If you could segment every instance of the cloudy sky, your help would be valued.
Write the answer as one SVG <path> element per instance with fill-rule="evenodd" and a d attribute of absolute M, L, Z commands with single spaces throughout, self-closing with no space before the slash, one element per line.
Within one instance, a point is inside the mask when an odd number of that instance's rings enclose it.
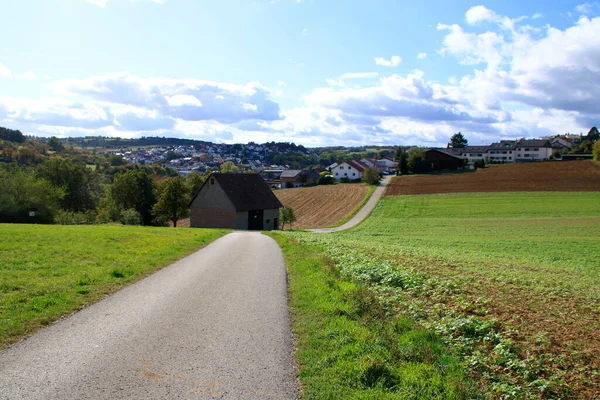
<path fill-rule="evenodd" d="M 381 144 L 443 146 L 454 132 L 461 131 L 473 145 L 509 138 L 532 137 L 561 133 L 585 133 L 600 121 L 600 2 L 523 0 L 464 1 L 424 0 L 4 0 L 0 2 L 0 125 L 40 136 L 171 136 L 230 143 L 241 142 L 290 141 L 310 146 Z"/>

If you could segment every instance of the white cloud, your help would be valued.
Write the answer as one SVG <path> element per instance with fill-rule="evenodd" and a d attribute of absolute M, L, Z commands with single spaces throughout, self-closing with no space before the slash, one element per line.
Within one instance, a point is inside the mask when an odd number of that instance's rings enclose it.
<path fill-rule="evenodd" d="M 386 66 L 389 67 L 393 67 L 397 66 L 402 62 L 402 58 L 399 56 L 392 56 L 389 60 L 384 58 L 385 57 L 378 57 L 374 58 L 376 65 Z"/>
<path fill-rule="evenodd" d="M 467 23 L 473 25 L 485 21 L 496 21 L 500 18 L 496 13 L 482 5 L 478 5 L 471 8 L 467 11 L 465 15 L 465 19 Z"/>
<path fill-rule="evenodd" d="M 427 53 L 423 52 L 422 52 L 418 54 L 417 57 L 418 59 L 422 60 L 426 58 L 427 57 Z"/>
<path fill-rule="evenodd" d="M 36 75 L 32 72 L 29 71 L 22 74 L 17 75 L 16 78 L 20 80 L 32 80 L 36 79 Z"/>
<path fill-rule="evenodd" d="M 272 91 L 256 82 L 237 84 L 190 79 L 144 78 L 126 73 L 105 75 L 86 79 L 60 80 L 43 86 L 51 90 L 54 97 L 34 101 L 0 96 L 0 123 L 31 133 L 71 135 L 91 134 L 130 137 L 142 134 L 183 136 L 215 141 L 270 141 L 274 139 L 312 146 L 382 144 L 443 145 L 454 132 L 461 131 L 474 143 L 487 143 L 504 138 L 533 137 L 556 133 L 585 131 L 600 122 L 597 100 L 600 85 L 600 18 L 583 17 L 567 29 L 525 25 L 524 19 L 498 15 L 492 9 L 474 7 L 466 12 L 464 21 L 457 24 L 439 24 L 440 53 L 446 57 L 445 64 L 458 63 L 468 68 L 464 76 L 453 76 L 442 82 L 429 80 L 423 71 L 415 70 L 407 74 L 381 74 L 374 72 L 348 72 L 327 80 L 327 85 L 310 90 L 295 107 L 282 111 L 271 93 L 280 96 L 286 84 L 277 80 Z M 378 65 L 397 66 L 402 62 L 398 55 L 387 59 L 378 56 Z M 14 76 L 5 66 L 4 76 Z M 470 27 L 485 21 L 494 23 Z"/>
<path fill-rule="evenodd" d="M 10 69 L 2 64 L 1 62 L 0 64 L 0 78 L 8 78 L 12 77 L 12 73 Z"/>
<path fill-rule="evenodd" d="M 169 96 L 165 96 L 165 100 L 166 99 L 169 106 L 191 106 L 202 107 L 202 103 L 195 96 L 189 95 L 181 94 L 179 95 Z"/>

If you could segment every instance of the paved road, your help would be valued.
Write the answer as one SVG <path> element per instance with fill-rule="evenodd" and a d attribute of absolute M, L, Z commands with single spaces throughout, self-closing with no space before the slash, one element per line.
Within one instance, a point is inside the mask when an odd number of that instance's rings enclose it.
<path fill-rule="evenodd" d="M 385 176 L 380 183 L 373 193 L 370 198 L 364 206 L 354 216 L 354 217 L 344 224 L 338 227 L 330 228 L 323 228 L 309 230 L 312 232 L 317 233 L 327 233 L 340 231 L 344 230 L 349 229 L 357 225 L 365 219 L 373 210 L 377 204 L 385 189 L 385 188 L 391 180 L 393 176 Z"/>
<path fill-rule="evenodd" d="M 286 293 L 286 275 L 284 262 L 280 249 L 272 239 L 258 233 L 231 233 L 198 252 L 32 336 L 28 339 L 0 353 L 0 399 L 295 399 L 297 392 Z"/>

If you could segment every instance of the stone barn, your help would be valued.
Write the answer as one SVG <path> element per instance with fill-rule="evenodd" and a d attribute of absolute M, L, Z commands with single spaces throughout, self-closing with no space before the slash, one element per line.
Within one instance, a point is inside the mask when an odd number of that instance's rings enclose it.
<path fill-rule="evenodd" d="M 261 176 L 253 173 L 243 174 L 230 174 L 214 173 L 209 177 L 190 202 L 190 226 L 204 228 L 224 228 L 248 230 L 271 230 L 278 229 L 279 217 L 279 209 L 283 206 Z"/>

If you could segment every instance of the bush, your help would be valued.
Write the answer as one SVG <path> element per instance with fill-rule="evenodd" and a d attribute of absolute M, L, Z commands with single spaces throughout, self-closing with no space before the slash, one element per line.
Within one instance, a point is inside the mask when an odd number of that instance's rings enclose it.
<path fill-rule="evenodd" d="M 485 161 L 482 159 L 478 160 L 475 160 L 473 164 L 473 166 L 475 170 L 479 168 L 485 168 L 486 166 Z"/>
<path fill-rule="evenodd" d="M 340 182 L 343 183 L 350 183 L 351 181 L 348 177 L 344 177 L 340 179 Z"/>
<path fill-rule="evenodd" d="M 318 181 L 318 185 L 331 185 L 335 183 L 335 178 L 331 175 L 324 175 L 320 177 Z"/>
<path fill-rule="evenodd" d="M 594 160 L 599 161 L 600 161 L 600 140 L 597 140 L 593 148 Z"/>
<path fill-rule="evenodd" d="M 75 212 L 60 210 L 55 216 L 54 220 L 55 224 L 68 225 L 95 224 L 97 220 L 96 213 L 92 211 L 85 212 Z"/>
<path fill-rule="evenodd" d="M 134 209 L 128 209 L 121 212 L 121 216 L 120 220 L 123 225 L 141 225 L 141 217 L 139 212 L 138 212 Z"/>
<path fill-rule="evenodd" d="M 380 183 L 381 179 L 381 173 L 377 170 L 373 168 L 369 168 L 367 169 L 366 169 L 363 175 L 362 181 L 370 185 L 377 185 Z"/>

